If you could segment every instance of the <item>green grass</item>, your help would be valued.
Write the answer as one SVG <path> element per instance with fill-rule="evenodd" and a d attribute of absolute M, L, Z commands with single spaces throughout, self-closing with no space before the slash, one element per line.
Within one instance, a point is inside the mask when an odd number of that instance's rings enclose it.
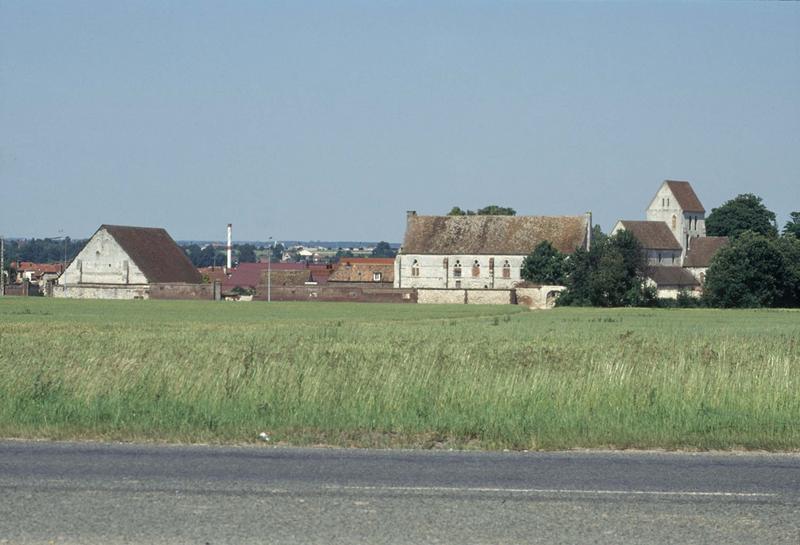
<path fill-rule="evenodd" d="M 234 303 L 142 301 L 77 301 L 31 298 L 0 298 L 0 436 L 213 442 L 252 442 L 264 430 L 276 443 L 336 445 L 540 449 L 583 447 L 795 450 L 800 448 L 800 312 L 748 310 L 559 309 L 534 313 L 511 306 L 450 306 L 299 303 Z"/>

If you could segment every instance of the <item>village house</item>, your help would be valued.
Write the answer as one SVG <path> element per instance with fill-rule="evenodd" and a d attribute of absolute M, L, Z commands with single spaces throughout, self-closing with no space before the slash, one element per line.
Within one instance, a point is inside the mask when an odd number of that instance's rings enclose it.
<path fill-rule="evenodd" d="M 16 283 L 21 283 L 26 280 L 31 283 L 43 287 L 47 282 L 56 280 L 63 270 L 63 263 L 36 263 L 23 261 L 21 262 L 13 262 L 9 265 L 16 271 L 16 278 L 12 280 Z"/>
<path fill-rule="evenodd" d="M 407 213 L 407 225 L 403 244 L 394 262 L 394 286 L 399 288 L 462 289 L 496 289 L 510 290 L 521 281 L 521 268 L 524 260 L 540 242 L 548 241 L 561 252 L 569 254 L 579 248 L 588 248 L 591 240 L 591 214 L 576 216 L 511 216 L 489 215 L 459 216 L 421 216 L 412 211 Z"/>
<path fill-rule="evenodd" d="M 392 286 L 394 282 L 394 270 L 395 258 L 342 258 L 333 271 L 328 282 L 335 283 L 347 282 L 352 283 L 368 283 Z"/>
<path fill-rule="evenodd" d="M 212 298 L 210 291 L 196 288 L 203 285 L 201 275 L 194 267 L 184 252 L 164 229 L 110 225 L 102 225 L 92 236 L 59 278 L 52 295 L 56 297 L 113 299 L 156 298 Z"/>

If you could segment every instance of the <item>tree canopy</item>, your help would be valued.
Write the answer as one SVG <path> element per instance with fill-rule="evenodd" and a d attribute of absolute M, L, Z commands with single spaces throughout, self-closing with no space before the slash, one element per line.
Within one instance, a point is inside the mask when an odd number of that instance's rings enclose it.
<path fill-rule="evenodd" d="M 790 219 L 785 225 L 783 231 L 784 236 L 793 236 L 800 239 L 800 211 L 795 211 L 790 214 Z"/>
<path fill-rule="evenodd" d="M 760 307 L 793 306 L 797 305 L 799 269 L 797 262 L 800 257 L 800 241 L 786 237 L 782 240 L 750 231 L 742 233 L 727 246 L 720 249 L 714 257 L 706 275 L 704 289 L 704 297 L 710 306 L 729 308 L 736 307 Z"/>
<path fill-rule="evenodd" d="M 515 216 L 516 212 L 513 208 L 494 205 L 488 205 L 488 206 L 481 208 L 476 211 L 470 210 L 462 210 L 459 206 L 454 206 L 447 215 L 454 216 L 492 215 L 498 215 Z"/>
<path fill-rule="evenodd" d="M 381 240 L 371 252 L 371 257 L 382 258 L 392 258 L 396 256 L 396 251 L 392 249 L 389 243 Z"/>
<path fill-rule="evenodd" d="M 721 236 L 736 237 L 746 231 L 750 231 L 767 236 L 777 236 L 777 230 L 775 226 L 776 215 L 765 207 L 760 197 L 750 193 L 746 193 L 728 201 L 718 208 L 714 208 L 706 219 L 706 231 L 709 236 Z"/>
<path fill-rule="evenodd" d="M 257 260 L 255 250 L 255 246 L 251 244 L 244 244 L 236 246 L 238 253 L 238 263 L 255 263 Z"/>
<path fill-rule="evenodd" d="M 561 285 L 565 282 L 567 270 L 567 266 L 564 254 L 555 249 L 549 241 L 542 241 L 534 250 L 531 254 L 527 256 L 523 262 L 521 273 L 523 279 L 529 281 L 542 284 Z"/>
<path fill-rule="evenodd" d="M 595 241 L 590 250 L 578 249 L 567 260 L 566 289 L 559 298 L 559 305 L 615 307 L 622 306 L 649 306 L 656 302 L 655 290 L 645 284 L 646 258 L 641 246 L 631 232 L 623 230 L 603 240 Z"/>

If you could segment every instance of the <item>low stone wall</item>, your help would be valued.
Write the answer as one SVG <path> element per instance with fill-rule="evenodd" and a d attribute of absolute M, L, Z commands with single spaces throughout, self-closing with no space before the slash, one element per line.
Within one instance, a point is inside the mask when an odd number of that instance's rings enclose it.
<path fill-rule="evenodd" d="M 514 300 L 514 290 L 467 289 L 418 289 L 418 302 L 422 304 L 511 304 Z"/>
<path fill-rule="evenodd" d="M 143 285 L 128 286 L 122 285 L 107 285 L 96 284 L 92 285 L 57 285 L 53 286 L 52 296 L 56 298 L 97 299 L 149 299 L 149 285 Z"/>
<path fill-rule="evenodd" d="M 556 300 L 561 291 L 565 290 L 566 286 L 550 285 L 541 285 L 543 286 L 520 287 L 516 287 L 516 303 L 532 309 L 549 309 L 555 306 Z"/>
<path fill-rule="evenodd" d="M 165 283 L 164 284 L 138 285 L 128 285 L 84 284 L 63 286 L 55 284 L 52 289 L 52 296 L 58 298 L 95 299 L 147 299 L 170 300 L 210 300 L 219 299 L 219 284 L 203 284 Z"/>
<path fill-rule="evenodd" d="M 151 284 L 149 294 L 151 299 L 188 300 L 220 300 L 220 285 L 217 281 L 216 283 L 196 284 L 175 283 L 161 284 Z"/>
<path fill-rule="evenodd" d="M 271 301 L 317 301 L 340 302 L 367 302 L 390 303 L 417 303 L 416 291 L 412 289 L 397 289 L 389 287 L 370 287 L 354 285 L 327 285 L 281 286 L 271 286 Z M 266 286 L 258 286 L 253 300 L 264 301 L 268 299 Z"/>

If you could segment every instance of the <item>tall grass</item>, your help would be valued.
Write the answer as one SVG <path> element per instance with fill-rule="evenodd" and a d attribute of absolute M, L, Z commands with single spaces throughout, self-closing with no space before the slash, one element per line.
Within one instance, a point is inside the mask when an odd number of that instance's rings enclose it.
<path fill-rule="evenodd" d="M 558 309 L 544 312 L 525 312 L 516 307 L 329 304 L 68 301 L 8 298 L 0 301 L 0 436 L 188 441 L 254 441 L 263 430 L 276 442 L 377 446 L 441 446 L 532 449 L 584 447 L 797 449 L 800 445 L 800 312 L 772 311 Z"/>

